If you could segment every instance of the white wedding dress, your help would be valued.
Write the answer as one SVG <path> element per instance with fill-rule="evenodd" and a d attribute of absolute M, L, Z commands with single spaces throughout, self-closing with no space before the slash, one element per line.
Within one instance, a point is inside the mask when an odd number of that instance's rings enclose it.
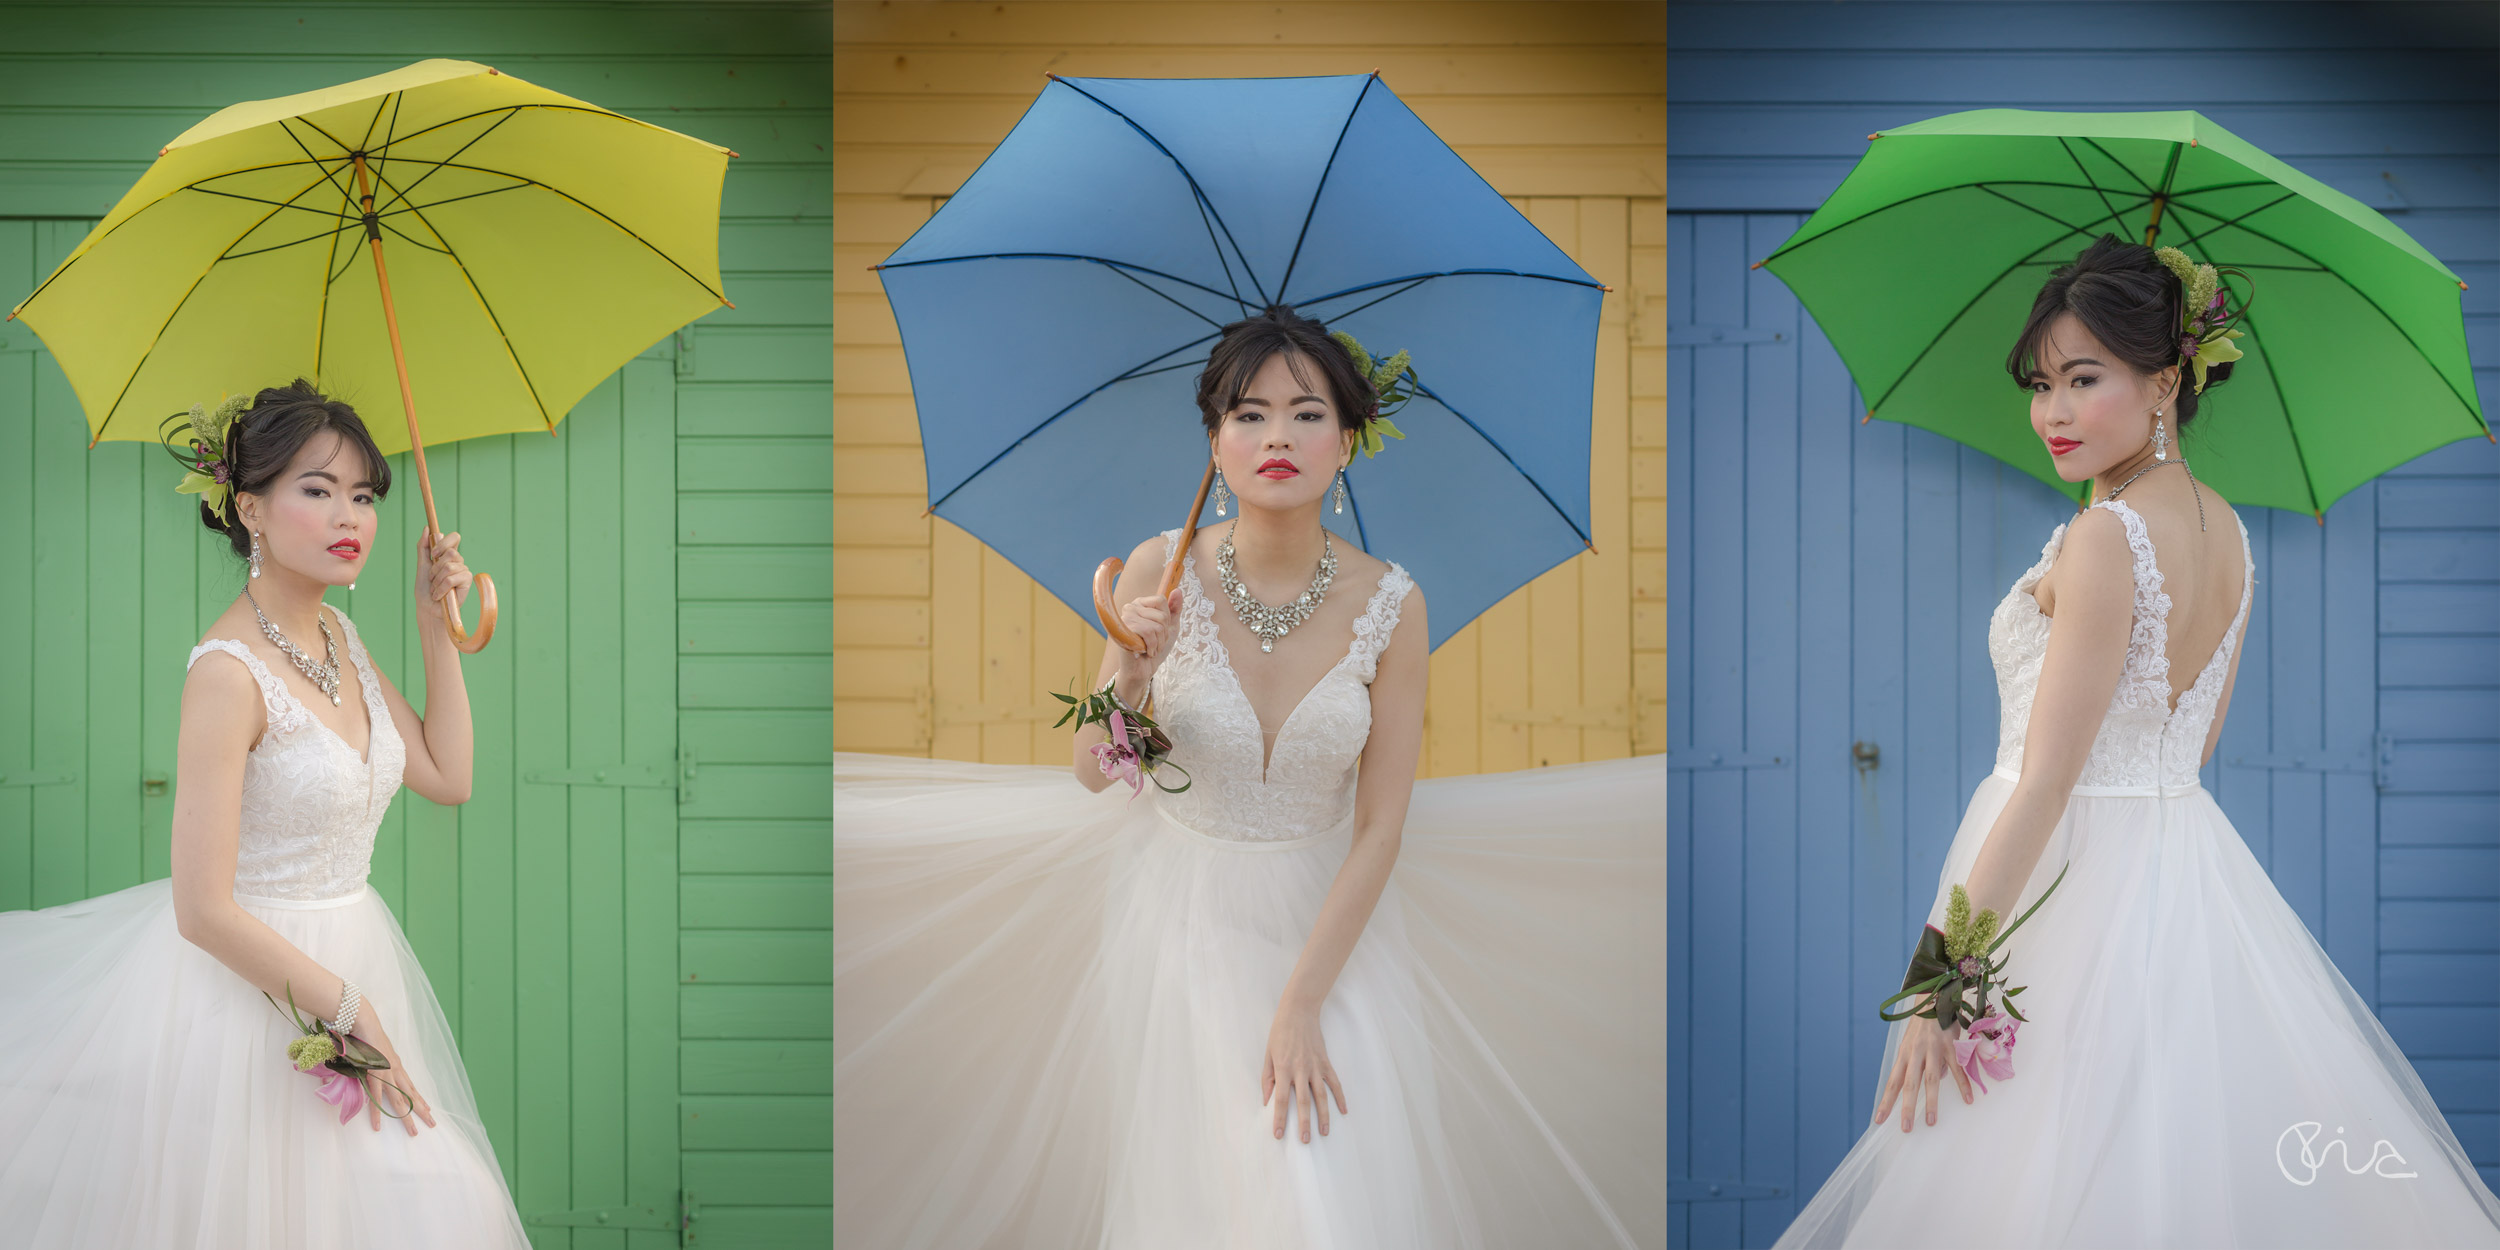
<path fill-rule="evenodd" d="M 1063 766 L 1001 766 L 837 753 L 835 779 L 835 1238 L 846 1247 L 1450 1250 L 1460 1248 L 1665 1246 L 1664 769 L 1656 756 L 1484 776 L 1418 780 L 1391 880 L 1321 1009 L 1323 1039 L 1349 1107 L 1304 1145 L 1297 1119 L 1279 1141 L 1259 1083 L 1277 1002 L 1349 847 L 1359 755 L 1370 733 L 1369 685 L 1412 582 L 1394 563 L 1371 590 L 1342 658 L 1289 714 L 1262 777 L 1260 728 L 1216 632 L 1215 605 L 1185 556 L 1180 630 L 1152 682 L 1154 712 L 1193 783 L 1181 794 L 1085 791 Z"/>
<path fill-rule="evenodd" d="M 235 900 L 322 966 L 351 980 L 382 1010 L 392 1043 L 436 1120 L 412 1137 L 387 1115 L 377 1134 L 362 1111 L 348 1124 L 318 1095 L 319 1075 L 296 1072 L 284 1049 L 300 1032 L 253 986 L 177 933 L 169 879 L 43 910 L 0 913 L 0 1244 L 28 1250 L 303 1250 L 350 1246 L 365 1250 L 487 1250 L 528 1245 L 478 1113 L 445 1017 L 391 910 L 365 883 L 376 830 L 401 784 L 405 752 L 353 623 L 339 616 L 373 730 L 361 758 L 240 642 L 212 638 L 192 650 L 190 664 L 221 651 L 250 667 L 267 707 L 267 729 L 244 763 Z M 297 1000 L 308 1016 L 336 1009 Z"/>
<path fill-rule="evenodd" d="M 2076 789 L 2007 922 L 2027 911 L 2064 869 L 2064 880 L 2001 950 L 2023 1012 L 2007 1077 L 1964 1104 L 1950 1075 L 1938 1087 L 1936 1124 L 1926 1123 L 1924 1093 L 1904 1134 L 1899 1101 L 1857 1141 L 1775 1245 L 1787 1247 L 1904 1247 L 1975 1235 L 1996 1246 L 2251 1249 L 2500 1247 L 2500 1209 L 2410 1063 L 2285 901 L 2198 776 L 2199 761 L 2248 612 L 2256 567 L 2241 523 L 2246 572 L 2239 610 L 2223 640 L 2171 711 L 2166 631 L 2171 603 L 2145 522 L 2130 504 L 2107 500 L 2127 529 L 2135 575 L 2134 623 L 2121 677 Z M 2002 706 L 1996 769 L 1979 783 L 1945 859 L 1927 922 L 1943 928 L 1951 884 L 1963 881 L 2014 787 L 2051 626 L 2029 592 L 2057 554 L 2065 523 L 1993 612 L 1989 640 Z M 1907 1020 L 1890 1025 L 1877 1088 L 1888 1078 Z"/>

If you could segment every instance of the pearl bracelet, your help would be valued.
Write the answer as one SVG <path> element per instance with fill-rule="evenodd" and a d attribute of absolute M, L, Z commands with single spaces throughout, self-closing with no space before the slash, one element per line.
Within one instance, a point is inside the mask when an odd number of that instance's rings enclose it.
<path fill-rule="evenodd" d="M 342 996 L 337 1015 L 331 1026 L 333 1030 L 343 1035 L 351 1034 L 361 1005 L 361 992 L 353 982 L 343 980 Z"/>

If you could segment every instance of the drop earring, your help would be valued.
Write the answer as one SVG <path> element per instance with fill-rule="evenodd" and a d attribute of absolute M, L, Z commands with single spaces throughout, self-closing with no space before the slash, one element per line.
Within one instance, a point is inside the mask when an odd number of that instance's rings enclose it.
<path fill-rule="evenodd" d="M 1344 469 L 1341 465 L 1337 478 L 1335 489 L 1336 502 L 1334 511 L 1338 514 L 1343 514 L 1347 496 Z"/>
<path fill-rule="evenodd" d="M 250 577 L 256 579 L 261 576 L 262 557 L 259 536 L 256 530 L 252 532 L 252 548 L 250 554 Z"/>
<path fill-rule="evenodd" d="M 2165 462 L 2167 458 L 2166 451 L 2168 441 L 2165 428 L 2160 420 L 2161 410 L 2157 408 L 2156 413 L 2157 420 L 2155 440 L 2155 452 L 2157 462 Z"/>
<path fill-rule="evenodd" d="M 1220 469 L 1216 475 L 1215 486 L 1215 493 L 1217 502 L 1216 515 L 1221 518 L 1226 515 L 1226 510 L 1229 499 L 1229 492 L 1222 475 Z"/>

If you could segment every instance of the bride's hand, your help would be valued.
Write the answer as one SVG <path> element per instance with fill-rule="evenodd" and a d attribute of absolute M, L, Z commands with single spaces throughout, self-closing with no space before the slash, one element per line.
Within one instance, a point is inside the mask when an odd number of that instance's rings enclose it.
<path fill-rule="evenodd" d="M 1316 1009 L 1280 1006 L 1271 1028 L 1262 1075 L 1262 1101 L 1274 1107 L 1274 1135 L 1281 1140 L 1297 1091 L 1301 1105 L 1300 1140 L 1307 1144 L 1311 1139 L 1311 1113 L 1316 1103 L 1321 1135 L 1328 1134 L 1329 1118 L 1327 1102 L 1320 1092 L 1323 1083 L 1335 1096 L 1339 1113 L 1348 1109 L 1337 1076 L 1327 1058 Z"/>
<path fill-rule="evenodd" d="M 367 1105 L 368 1118 L 374 1131 L 379 1131 L 384 1113 L 382 1103 L 384 1099 L 390 1100 L 392 1110 L 411 1137 L 417 1133 L 416 1122 L 420 1117 L 429 1128 L 436 1127 L 430 1105 L 416 1088 L 414 1081 L 378 1020 L 359 1019 L 355 1036 L 381 1053 L 390 1066 L 371 1075 Z M 409 1097 L 400 1096 L 403 1089 Z"/>
<path fill-rule="evenodd" d="M 1940 1029 L 1932 1017 L 1911 1017 L 1907 1022 L 1890 1078 L 1886 1083 L 1872 1123 L 1884 1122 L 1895 1097 L 1906 1091 L 1909 1096 L 1902 1101 L 1901 1131 L 1911 1132 L 1913 1114 L 1923 1081 L 1926 1104 L 1925 1123 L 1935 1125 L 1938 1086 L 1945 1073 L 1950 1072 L 1960 1088 L 1965 1105 L 1974 1102 L 1969 1074 L 1953 1062 L 1952 1044 L 1965 1030 L 1958 1022 L 1950 1031 Z"/>
<path fill-rule="evenodd" d="M 418 617 L 440 622 L 445 618 L 441 598 L 449 592 L 455 606 L 462 605 L 475 576 L 466 566 L 457 549 L 461 535 L 457 532 L 441 533 L 439 544 L 432 543 L 422 530 L 419 537 L 419 558 L 415 591 Z"/>
<path fill-rule="evenodd" d="M 1167 599 L 1152 595 L 1142 596 L 1119 606 L 1120 619 L 1148 648 L 1144 656 L 1123 647 L 1118 649 L 1119 666 L 1115 677 L 1123 689 L 1138 689 L 1144 687 L 1168 651 L 1177 627 L 1176 617 L 1180 609 L 1181 593 L 1177 587 Z"/>

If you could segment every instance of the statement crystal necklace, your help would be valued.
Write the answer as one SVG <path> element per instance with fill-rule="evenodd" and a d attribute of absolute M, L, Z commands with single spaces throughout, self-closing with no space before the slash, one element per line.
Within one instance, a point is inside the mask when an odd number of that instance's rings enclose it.
<path fill-rule="evenodd" d="M 1236 576 L 1232 531 L 1228 526 L 1217 552 L 1218 577 L 1237 617 L 1260 639 L 1262 652 L 1272 652 L 1274 641 L 1305 621 L 1320 604 L 1332 582 L 1337 565 L 1327 530 L 1323 527 L 1323 553 L 1311 584 L 1301 595 L 1273 608 L 1254 599 Z"/>
<path fill-rule="evenodd" d="M 340 671 L 335 640 L 324 618 L 317 613 L 317 622 L 325 642 L 326 665 L 313 665 L 309 657 L 284 636 L 263 613 L 246 585 L 245 593 L 266 636 L 329 697 L 334 706 L 341 706 L 341 697 L 338 692 Z"/>

